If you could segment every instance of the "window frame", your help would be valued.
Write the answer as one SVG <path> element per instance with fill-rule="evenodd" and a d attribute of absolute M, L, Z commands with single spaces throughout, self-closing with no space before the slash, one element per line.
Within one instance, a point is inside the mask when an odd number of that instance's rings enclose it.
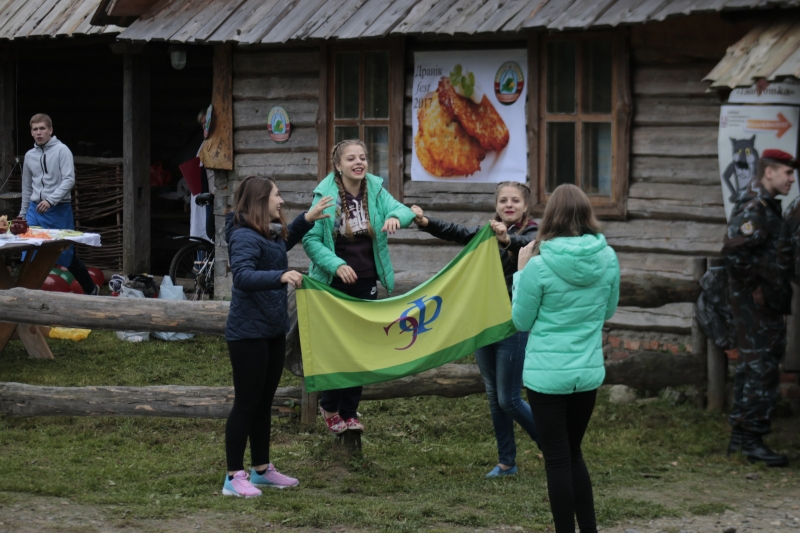
<path fill-rule="evenodd" d="M 323 67 L 320 73 L 320 110 L 318 116 L 318 135 L 324 136 L 325 142 L 320 142 L 318 177 L 320 181 L 330 172 L 330 154 L 335 142 L 335 126 L 359 126 L 359 139 L 364 140 L 364 126 L 388 126 L 388 167 L 389 175 L 384 187 L 399 201 L 403 202 L 403 134 L 404 112 L 403 108 L 404 90 L 404 42 L 400 37 L 387 40 L 321 46 L 322 63 Z M 389 52 L 389 117 L 385 119 L 363 118 L 365 93 L 364 53 L 384 50 Z M 335 119 L 335 98 L 336 94 L 335 67 L 336 53 L 359 52 L 359 119 Z"/>
<path fill-rule="evenodd" d="M 583 123 L 608 123 L 609 115 L 612 130 L 611 165 L 612 171 L 611 196 L 589 196 L 597 216 L 606 219 L 625 219 L 627 212 L 627 194 L 629 177 L 630 137 L 632 106 L 629 53 L 626 32 L 605 32 L 560 33 L 530 37 L 528 46 L 529 78 L 537 82 L 531 84 L 528 113 L 529 133 L 529 173 L 531 177 L 532 212 L 541 217 L 550 194 L 546 193 L 547 124 L 554 122 L 571 122 L 576 124 L 576 185 L 580 186 L 582 174 Z M 583 43 L 593 40 L 609 40 L 612 44 L 612 102 L 610 114 L 583 113 L 581 107 L 583 89 Z M 555 41 L 572 41 L 577 43 L 576 54 L 576 113 L 548 113 L 546 109 L 547 101 L 547 44 Z"/>

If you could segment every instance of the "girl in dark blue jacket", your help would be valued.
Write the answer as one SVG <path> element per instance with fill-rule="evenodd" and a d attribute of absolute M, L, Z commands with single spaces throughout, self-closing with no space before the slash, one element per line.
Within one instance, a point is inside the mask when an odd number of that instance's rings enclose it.
<path fill-rule="evenodd" d="M 288 329 L 287 298 L 287 283 L 299 288 L 303 275 L 288 269 L 287 251 L 300 241 L 317 220 L 329 217 L 322 212 L 334 203 L 331 197 L 324 198 L 308 212 L 300 215 L 287 227 L 281 208 L 283 203 L 277 185 L 268 178 L 251 176 L 244 179 L 236 191 L 233 212 L 227 215 L 226 229 L 230 266 L 233 279 L 231 306 L 226 327 L 226 335 L 233 372 L 235 399 L 226 427 L 226 456 L 228 471 L 222 491 L 224 495 L 251 497 L 262 495 L 257 486 L 281 488 L 299 485 L 298 480 L 279 473 L 269 461 L 272 402 L 281 376 L 285 355 L 285 335 Z M 243 458 L 248 438 L 250 439 L 252 469 L 249 477 L 243 466 Z"/>

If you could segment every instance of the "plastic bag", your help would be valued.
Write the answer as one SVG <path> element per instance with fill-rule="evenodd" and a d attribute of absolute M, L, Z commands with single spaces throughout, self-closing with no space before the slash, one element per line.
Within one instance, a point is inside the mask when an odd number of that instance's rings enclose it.
<path fill-rule="evenodd" d="M 80 341 L 86 339 L 91 332 L 92 331 L 89 329 L 67 328 L 61 327 L 52 327 L 48 335 L 50 338 Z"/>
<path fill-rule="evenodd" d="M 169 276 L 164 276 L 160 286 L 159 299 L 172 300 L 184 300 L 186 299 L 182 286 L 175 286 Z M 160 340 L 171 341 L 186 340 L 194 338 L 194 334 L 178 332 L 153 332 L 152 336 Z"/>
<path fill-rule="evenodd" d="M 696 308 L 697 318 L 708 339 L 713 341 L 717 346 L 725 350 L 735 347 L 735 330 L 729 296 L 728 279 L 726 267 L 711 267 L 700 280 L 701 293 L 698 299 Z"/>
<path fill-rule="evenodd" d="M 142 332 L 130 331 L 117 331 L 116 334 L 118 339 L 130 342 L 135 342 L 150 341 L 150 333 L 146 331 Z M 140 291 L 123 285 L 119 296 L 121 298 L 145 298 L 144 294 Z"/>

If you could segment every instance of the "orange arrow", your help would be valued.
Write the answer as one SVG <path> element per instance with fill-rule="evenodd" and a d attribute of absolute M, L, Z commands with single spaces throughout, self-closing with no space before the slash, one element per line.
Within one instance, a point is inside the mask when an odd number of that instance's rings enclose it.
<path fill-rule="evenodd" d="M 747 119 L 745 129 L 750 130 L 765 130 L 769 131 L 773 130 L 776 131 L 776 138 L 780 138 L 793 126 L 782 113 L 778 113 L 776 120 Z"/>

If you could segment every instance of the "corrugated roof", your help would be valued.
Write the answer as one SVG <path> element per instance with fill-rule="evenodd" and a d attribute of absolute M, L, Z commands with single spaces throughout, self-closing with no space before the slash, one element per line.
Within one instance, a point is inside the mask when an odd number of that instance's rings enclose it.
<path fill-rule="evenodd" d="M 754 28 L 738 42 L 728 48 L 726 55 L 704 79 L 704 81 L 712 81 L 711 87 L 750 87 L 760 79 L 773 81 L 788 77 L 800 78 L 800 18 L 793 17 L 786 20 L 778 20 L 761 24 Z"/>
<path fill-rule="evenodd" d="M 90 19 L 100 4 L 100 0 L 0 0 L 0 40 L 10 40 L 28 38 L 36 38 L 81 35 L 94 35 L 106 33 L 117 33 L 124 29 L 116 26 L 90 26 Z"/>
<path fill-rule="evenodd" d="M 120 34 L 119 40 L 212 43 L 231 41 L 243 44 L 266 43 L 282 43 L 291 40 L 330 39 L 350 39 L 405 34 L 469 35 L 492 32 L 516 32 L 526 29 L 573 30 L 664 20 L 669 17 L 713 11 L 799 7 L 800 0 L 162 0 Z"/>

